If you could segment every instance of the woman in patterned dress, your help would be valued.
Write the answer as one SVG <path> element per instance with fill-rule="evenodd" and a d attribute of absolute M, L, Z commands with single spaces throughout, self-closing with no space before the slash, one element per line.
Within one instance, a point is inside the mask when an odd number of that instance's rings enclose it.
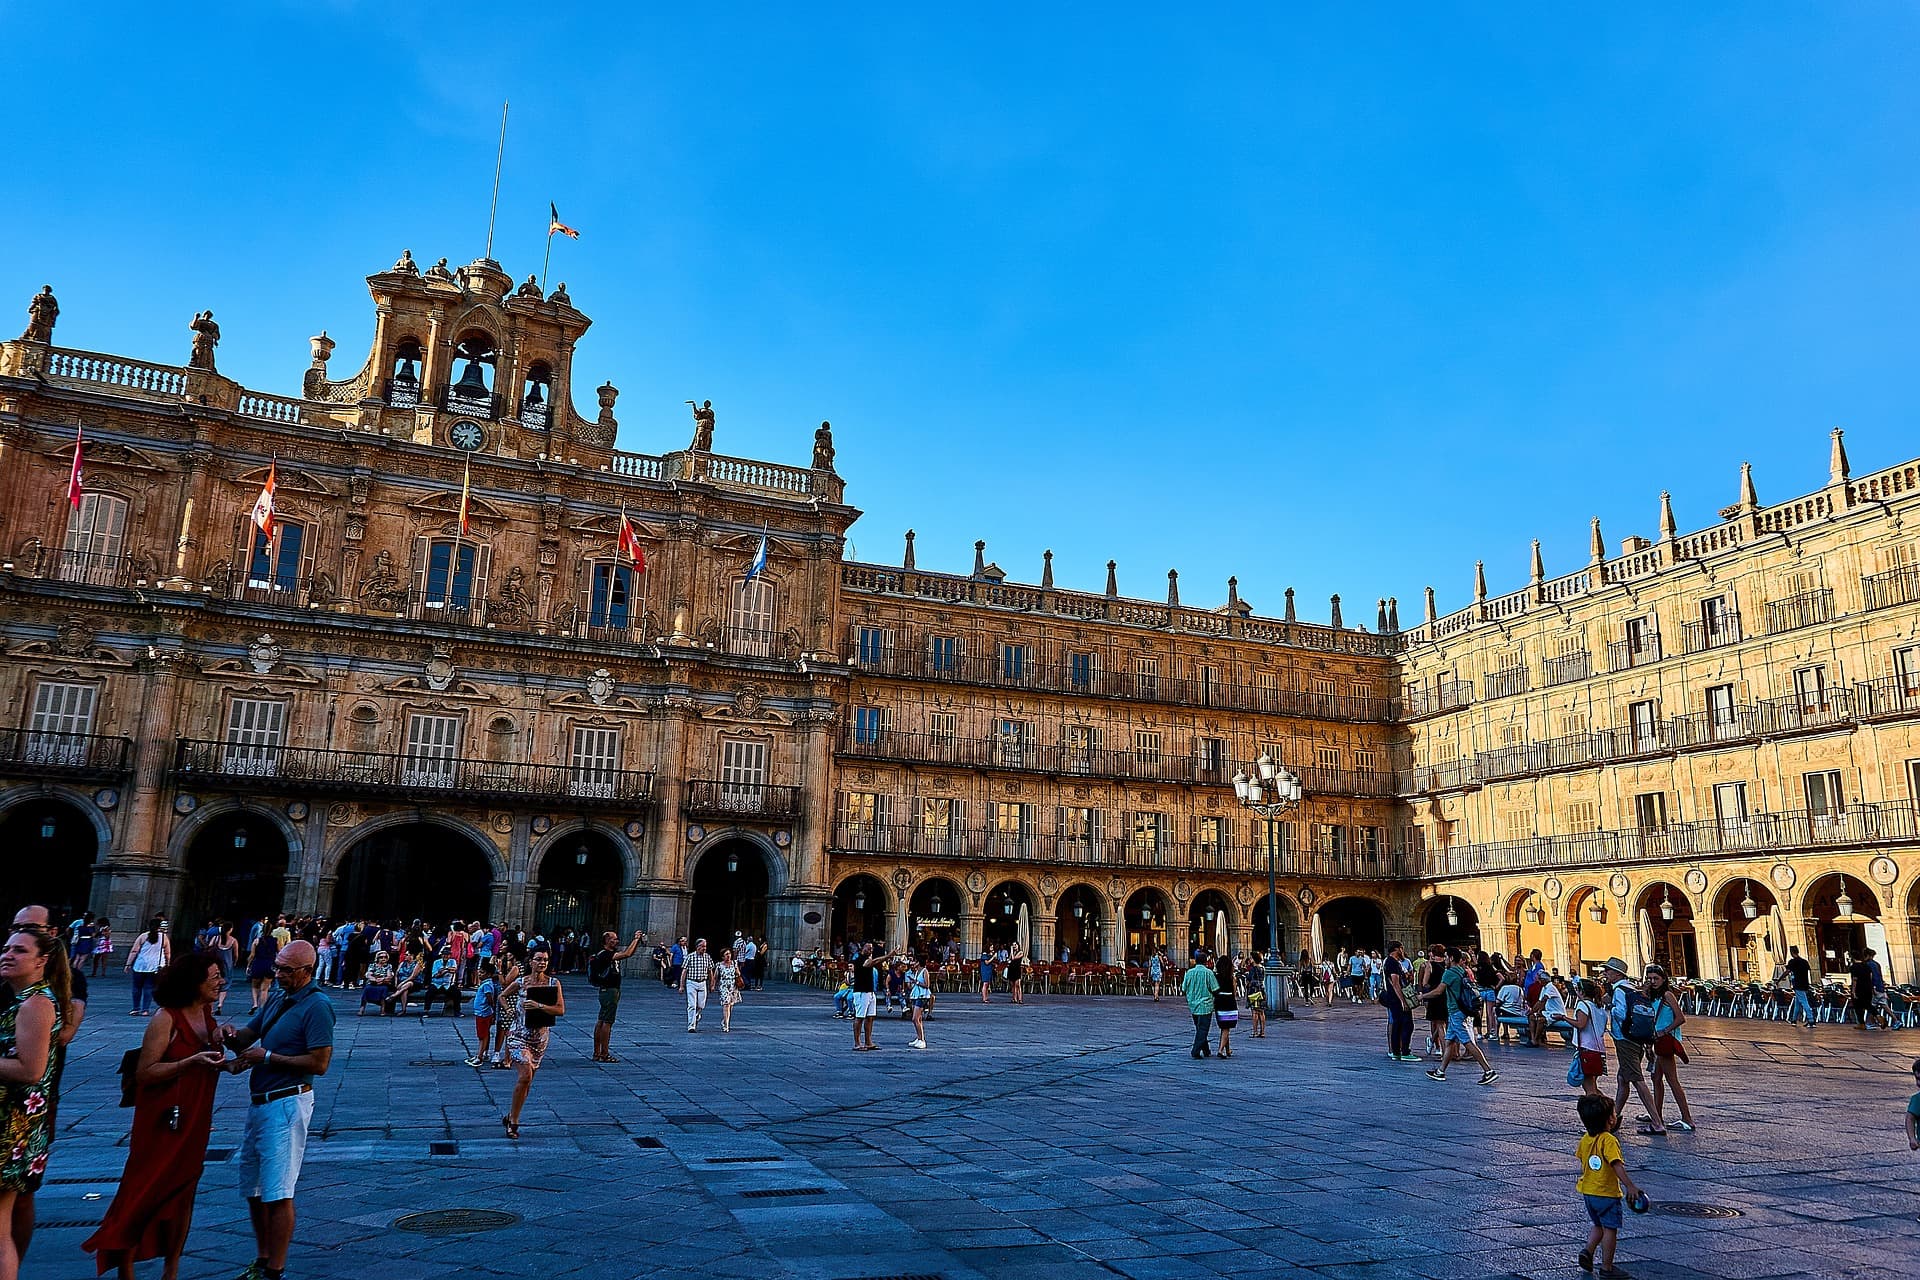
<path fill-rule="evenodd" d="M 509 1139 L 518 1139 L 521 1112 L 548 1045 L 552 1020 L 564 1015 L 564 997 L 559 979 L 550 972 L 550 956 L 546 950 L 536 950 L 529 956 L 527 973 L 510 984 L 513 1003 L 512 1026 L 506 1041 L 507 1054 L 516 1071 L 510 1114 L 501 1118 Z M 549 988 L 554 994 L 551 1002 L 535 999 L 530 992 Z M 530 1013 L 546 1015 L 541 1026 L 529 1026 Z"/>
<path fill-rule="evenodd" d="M 722 1006 L 723 1022 L 722 1031 L 730 1031 L 731 1010 L 737 1002 L 742 981 L 742 974 L 731 947 L 723 948 L 720 960 L 714 969 L 718 998 Z"/>
<path fill-rule="evenodd" d="M 14 929 L 0 953 L 0 980 L 10 989 L 13 1000 L 0 1014 L 0 1280 L 18 1280 L 22 1236 L 31 1229 L 33 1196 L 41 1186 L 54 1137 L 49 1106 L 55 1068 L 53 1047 L 70 1014 L 70 976 L 64 948 L 55 936 L 40 928 Z"/>

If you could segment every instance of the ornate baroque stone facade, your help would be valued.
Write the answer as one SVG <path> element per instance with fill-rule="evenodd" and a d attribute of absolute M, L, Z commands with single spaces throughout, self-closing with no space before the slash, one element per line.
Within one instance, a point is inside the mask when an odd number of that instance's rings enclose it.
<path fill-rule="evenodd" d="M 15 893 L 108 911 L 123 930 L 164 909 L 179 922 L 277 909 L 346 914 L 487 914 L 535 925 L 767 932 L 778 949 L 908 932 L 977 950 L 1029 923 L 1038 955 L 1117 960 L 1224 930 L 1237 947 L 1266 942 L 1270 851 L 1283 946 L 1475 935 L 1500 950 L 1538 946 L 1564 968 L 1645 950 L 1707 976 L 1759 970 L 1789 941 L 1825 960 L 1883 938 L 1900 977 L 1912 973 L 1920 680 L 1920 581 L 1902 525 L 1916 498 L 1914 463 L 1853 480 L 1836 433 L 1827 487 L 1776 508 L 1743 494 L 1713 529 L 1630 544 L 1571 575 L 1490 600 L 1402 631 L 1396 602 L 1378 602 L 1370 629 L 1329 621 L 1258 617 L 1229 584 L 1224 607 L 1183 606 L 1173 574 L 1164 601 L 1090 594 L 1010 583 L 979 546 L 970 574 L 917 568 L 844 562 L 848 507 L 825 423 L 806 468 L 727 457 L 710 403 L 694 408 L 689 447 L 642 455 L 614 450 L 616 388 L 602 382 L 592 418 L 573 410 L 574 348 L 590 323 L 565 294 L 513 283 L 493 262 L 421 269 L 408 256 L 368 280 L 377 318 L 368 359 L 351 378 L 330 378 L 331 339 L 316 337 L 300 398 L 248 392 L 217 373 L 218 325 L 198 314 L 183 365 L 154 364 L 59 346 L 52 294 L 36 296 L 27 333 L 0 347 L 0 691 L 15 710 L 0 751 L 0 846 Z M 1238 807 L 1230 776 L 1264 750 L 1303 777 L 1306 803 L 1269 829 Z M 249 517 L 270 474 L 279 518 L 269 539 Z M 86 440 L 77 510 L 67 494 L 76 431 Z"/>

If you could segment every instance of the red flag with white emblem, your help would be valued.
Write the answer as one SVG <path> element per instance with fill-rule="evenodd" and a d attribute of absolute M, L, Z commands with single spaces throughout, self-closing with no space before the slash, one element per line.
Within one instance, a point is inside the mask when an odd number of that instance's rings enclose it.
<path fill-rule="evenodd" d="M 275 523 L 275 494 L 277 471 L 277 459 L 270 466 L 269 475 L 251 512 L 251 520 L 266 538 L 272 539 Z"/>
<path fill-rule="evenodd" d="M 619 549 L 629 557 L 637 571 L 644 571 L 646 563 L 644 552 L 637 535 L 623 509 L 621 515 L 619 534 Z"/>
<path fill-rule="evenodd" d="M 69 490 L 69 500 L 72 508 L 77 512 L 81 506 L 82 488 L 82 428 L 76 427 L 76 439 L 70 473 Z"/>

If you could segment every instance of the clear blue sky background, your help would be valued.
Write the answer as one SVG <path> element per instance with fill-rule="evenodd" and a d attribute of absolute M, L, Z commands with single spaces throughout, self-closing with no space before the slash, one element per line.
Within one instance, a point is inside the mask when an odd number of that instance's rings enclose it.
<path fill-rule="evenodd" d="M 804 463 L 817 421 L 833 419 L 863 559 L 897 560 L 903 529 L 918 528 L 921 565 L 966 571 L 975 537 L 1015 578 L 1032 581 L 1051 546 L 1062 585 L 1099 590 L 1111 556 L 1125 592 L 1157 597 L 1176 566 L 1188 604 L 1219 604 L 1229 573 L 1263 612 L 1292 584 L 1311 619 L 1340 591 L 1355 622 L 1390 592 L 1415 622 L 1421 585 L 1437 584 L 1443 611 L 1466 602 L 1478 557 L 1497 592 L 1524 584 L 1529 538 L 1542 539 L 1550 575 L 1585 562 L 1588 517 L 1602 516 L 1608 541 L 1655 531 L 1658 491 L 1671 488 L 1682 530 L 1712 524 L 1750 458 L 1765 502 L 1824 483 L 1827 428 L 1843 425 L 1858 470 L 1910 457 L 1920 328 L 1920 17 L 1909 3 L 1562 6 L 1256 6 L 1177 18 L 1164 5 L 974 6 L 956 19 L 876 8 L 723 5 L 701 15 L 573 14 L 573 6 L 230 5 L 199 10 L 2 4 L 9 189 L 0 206 L 0 317 L 16 332 L 30 291 L 55 284 L 63 344 L 183 363 L 192 312 L 211 306 L 224 328 L 221 369 L 255 388 L 295 392 L 314 331 L 339 339 L 336 374 L 358 368 L 373 323 L 362 280 L 398 255 L 469 261 L 482 250 L 501 98 L 513 99 L 495 255 L 517 277 L 538 270 L 549 198 L 584 238 L 556 244 L 554 276 L 596 322 L 577 355 L 579 385 L 620 385 L 621 447 L 654 453 L 686 443 L 688 397 L 714 399 L 720 451 Z"/>

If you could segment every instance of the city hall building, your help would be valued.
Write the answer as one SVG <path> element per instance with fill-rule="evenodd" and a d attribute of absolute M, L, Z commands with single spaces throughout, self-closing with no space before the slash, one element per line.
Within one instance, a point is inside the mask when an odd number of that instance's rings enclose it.
<path fill-rule="evenodd" d="M 1158 598 L 1055 588 L 1049 559 L 1022 585 L 976 550 L 970 571 L 920 569 L 909 532 L 895 565 L 845 560 L 852 523 L 828 424 L 795 423 L 796 466 L 730 457 L 711 406 L 696 406 L 685 447 L 651 455 L 616 450 L 616 387 L 574 388 L 575 349 L 591 323 L 566 293 L 514 282 L 495 262 L 422 268 L 409 255 L 370 278 L 373 342 L 357 371 L 332 367 L 333 342 L 317 336 L 298 397 L 247 390 L 218 373 L 216 321 L 196 314 L 181 365 L 76 350 L 50 291 L 32 298 L 24 336 L 0 345 L 0 898 L 106 911 L 124 932 L 163 912 L 179 927 L 282 910 L 342 917 L 485 917 L 537 929 L 643 927 L 658 936 L 765 934 L 779 951 L 873 938 L 992 947 L 1028 920 L 1039 957 L 1116 962 L 1226 931 L 1234 946 L 1323 947 L 1469 939 L 1580 971 L 1616 954 L 1707 977 L 1765 977 L 1791 944 L 1829 971 L 1869 944 L 1912 981 L 1920 910 L 1920 557 L 1915 556 L 1920 461 L 1855 476 L 1835 431 L 1823 487 L 1764 506 L 1748 473 L 1715 526 L 1681 535 L 1661 494 L 1656 538 L 1592 539 L 1588 565 L 1548 579 L 1536 548 L 1526 587 L 1490 597 L 1480 568 L 1469 607 L 1402 627 L 1397 599 L 1256 614 L 1226 582 L 1224 604 L 1184 603 L 1174 574 Z M 1237 801 L 1232 776 L 1264 753 L 1301 778 L 1301 802 L 1264 820 Z M 270 486 L 270 532 L 252 517 Z"/>

